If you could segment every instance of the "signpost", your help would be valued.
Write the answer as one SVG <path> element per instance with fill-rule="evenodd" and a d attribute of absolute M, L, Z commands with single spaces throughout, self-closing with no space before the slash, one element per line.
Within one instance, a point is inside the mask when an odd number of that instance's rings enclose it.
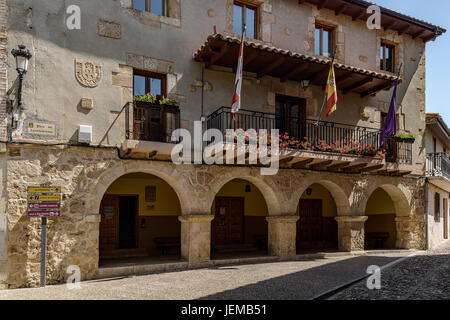
<path fill-rule="evenodd" d="M 28 187 L 27 202 L 27 215 L 31 218 L 42 218 L 41 245 L 41 259 L 40 282 L 40 287 L 45 287 L 46 281 L 46 257 L 47 235 L 47 218 L 59 217 L 61 212 L 61 202 L 62 198 L 61 187 Z"/>

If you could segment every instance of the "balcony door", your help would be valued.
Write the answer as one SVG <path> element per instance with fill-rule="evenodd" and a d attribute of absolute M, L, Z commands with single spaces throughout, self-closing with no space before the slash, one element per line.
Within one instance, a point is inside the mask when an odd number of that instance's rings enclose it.
<path fill-rule="evenodd" d="M 306 100 L 301 98 L 297 98 L 279 95 L 276 95 L 276 117 L 277 127 L 280 131 L 280 134 L 289 133 L 290 136 L 300 139 L 304 137 L 306 132 L 305 128 L 306 110 Z"/>

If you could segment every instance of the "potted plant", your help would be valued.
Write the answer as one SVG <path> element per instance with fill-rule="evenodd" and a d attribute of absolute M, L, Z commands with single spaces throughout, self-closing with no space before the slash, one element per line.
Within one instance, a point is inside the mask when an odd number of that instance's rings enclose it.
<path fill-rule="evenodd" d="M 159 104 L 161 105 L 170 106 L 179 107 L 179 106 L 178 102 L 172 99 L 168 99 L 170 98 L 163 97 L 163 98 L 159 100 Z"/>
<path fill-rule="evenodd" d="M 137 102 L 143 102 L 152 104 L 156 104 L 158 100 L 156 96 L 152 94 L 148 93 L 144 95 L 135 95 L 134 97 L 134 101 Z"/>
<path fill-rule="evenodd" d="M 400 132 L 394 135 L 394 140 L 400 142 L 405 142 L 414 143 L 416 139 L 416 136 L 412 134 L 409 134 Z"/>

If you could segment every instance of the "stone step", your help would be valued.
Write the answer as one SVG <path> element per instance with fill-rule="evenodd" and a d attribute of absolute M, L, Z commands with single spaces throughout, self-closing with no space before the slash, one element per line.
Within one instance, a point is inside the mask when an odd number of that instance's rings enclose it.
<path fill-rule="evenodd" d="M 214 252 L 217 253 L 221 253 L 240 252 L 249 252 L 258 251 L 257 247 L 252 244 L 235 244 L 231 245 L 225 245 L 215 246 L 214 248 Z"/>
<path fill-rule="evenodd" d="M 147 257 L 148 255 L 147 249 L 142 249 L 138 248 L 140 249 L 121 249 L 115 250 L 101 251 L 100 254 L 100 258 L 103 259 L 109 259 L 130 258 L 143 257 Z"/>

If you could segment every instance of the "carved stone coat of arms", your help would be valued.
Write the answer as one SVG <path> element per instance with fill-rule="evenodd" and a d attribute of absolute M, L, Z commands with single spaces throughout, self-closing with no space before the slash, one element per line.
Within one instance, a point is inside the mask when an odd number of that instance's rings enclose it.
<path fill-rule="evenodd" d="M 77 80 L 83 85 L 89 87 L 94 87 L 98 86 L 102 78 L 102 67 L 100 63 L 92 61 L 82 60 L 76 59 L 75 64 L 75 72 Z"/>

